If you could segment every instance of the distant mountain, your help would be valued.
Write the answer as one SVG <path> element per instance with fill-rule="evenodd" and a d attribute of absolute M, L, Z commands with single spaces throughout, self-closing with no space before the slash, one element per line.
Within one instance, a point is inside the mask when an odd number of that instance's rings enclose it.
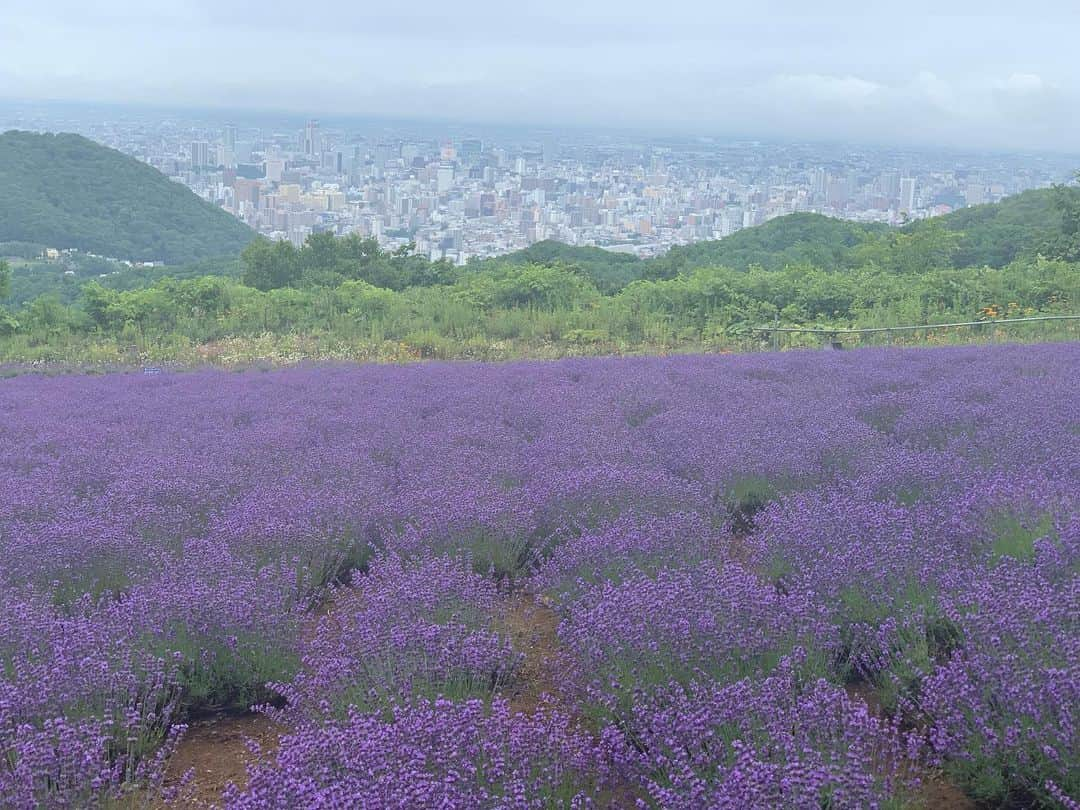
<path fill-rule="evenodd" d="M 256 234 L 236 218 L 136 159 L 74 134 L 39 134 L 10 130 L 0 136 L 0 240 L 38 243 L 61 249 L 69 248 L 127 260 L 178 264 L 225 256 L 235 257 Z"/>

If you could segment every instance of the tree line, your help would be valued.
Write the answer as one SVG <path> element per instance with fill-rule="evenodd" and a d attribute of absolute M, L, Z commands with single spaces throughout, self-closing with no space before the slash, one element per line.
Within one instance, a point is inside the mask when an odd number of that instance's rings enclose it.
<path fill-rule="evenodd" d="M 1073 311 L 1080 300 L 1080 191 L 1063 187 L 1021 201 L 1026 211 L 1035 199 L 1051 204 L 1056 227 L 1041 232 L 1002 266 L 958 264 L 976 247 L 967 233 L 938 220 L 899 230 L 872 228 L 811 215 L 793 215 L 718 242 L 687 246 L 651 260 L 543 242 L 521 252 L 460 267 L 414 255 L 410 247 L 384 252 L 375 239 L 314 233 L 301 245 L 257 239 L 246 247 L 237 266 L 211 274 L 212 263 L 178 272 L 170 268 L 115 273 L 77 285 L 67 296 L 45 292 L 0 317 L 0 358 L 47 357 L 90 341 L 117 355 L 127 348 L 180 356 L 198 346 L 273 336 L 308 337 L 320 346 L 337 346 L 348 356 L 496 357 L 737 347 L 743 345 L 758 323 L 832 327 L 890 326 Z M 986 254 L 1000 250 L 1000 232 L 1010 233 L 1017 219 L 1002 223 L 1002 208 L 991 209 L 996 228 L 983 229 Z M 0 268 L 0 300 L 10 289 L 11 271 Z"/>

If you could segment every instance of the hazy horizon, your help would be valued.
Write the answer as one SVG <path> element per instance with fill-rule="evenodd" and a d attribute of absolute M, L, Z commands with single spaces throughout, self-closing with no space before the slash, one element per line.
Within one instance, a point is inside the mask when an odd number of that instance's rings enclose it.
<path fill-rule="evenodd" d="M 71 0 L 36 2 L 15 0 L 0 24 L 0 98 L 158 106 L 537 127 L 602 127 L 671 133 L 969 148 L 1076 152 L 1080 137 L 1080 65 L 1071 36 L 1080 15 L 1062 2 L 1029 2 L 1023 16 L 995 12 L 1003 3 L 954 2 L 951 14 L 931 13 L 938 7 L 922 0 L 889 14 L 846 2 L 826 3 L 809 15 L 788 1 L 732 10 L 694 1 L 669 14 L 657 14 L 652 5 L 601 0 L 586 6 L 555 0 L 541 7 L 505 7 L 489 0 L 453 7 L 422 0 L 405 8 L 360 9 L 332 0 L 314 14 L 298 15 L 277 0 L 215 4 L 201 0 L 154 10 L 132 0 L 105 0 L 92 9 Z"/>

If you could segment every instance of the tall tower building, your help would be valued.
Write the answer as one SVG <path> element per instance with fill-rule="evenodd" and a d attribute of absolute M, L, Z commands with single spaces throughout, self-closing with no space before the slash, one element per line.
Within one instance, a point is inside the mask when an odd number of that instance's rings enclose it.
<path fill-rule="evenodd" d="M 910 214 L 915 210 L 916 178 L 901 178 L 900 183 L 900 203 L 899 208 L 900 212 Z"/>
<path fill-rule="evenodd" d="M 545 167 L 550 167 L 554 165 L 556 161 L 558 148 L 556 140 L 553 136 L 546 136 L 542 143 L 542 162 Z"/>
<path fill-rule="evenodd" d="M 303 138 L 303 150 L 305 155 L 310 156 L 322 155 L 322 139 L 318 121 L 314 120 L 310 120 L 305 127 Z"/>
<path fill-rule="evenodd" d="M 881 194 L 890 200 L 894 200 L 898 198 L 900 190 L 900 173 L 893 171 L 886 171 L 881 174 L 878 181 Z"/>
<path fill-rule="evenodd" d="M 191 165 L 193 169 L 200 169 L 209 166 L 209 143 L 204 141 L 196 141 L 191 143 L 190 149 Z"/>
<path fill-rule="evenodd" d="M 454 176 L 454 169 L 452 165 L 444 164 L 438 168 L 436 180 L 437 182 L 437 193 L 442 194 L 446 193 L 453 186 Z"/>
<path fill-rule="evenodd" d="M 221 155 L 222 159 L 221 162 L 227 168 L 236 168 L 237 163 L 236 150 L 236 128 L 231 125 L 226 125 L 223 135 Z"/>

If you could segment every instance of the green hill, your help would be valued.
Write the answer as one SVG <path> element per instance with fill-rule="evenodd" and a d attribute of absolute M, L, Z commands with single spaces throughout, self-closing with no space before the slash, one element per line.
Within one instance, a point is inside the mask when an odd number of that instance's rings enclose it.
<path fill-rule="evenodd" d="M 1055 191 L 1050 189 L 1028 191 L 1005 199 L 1000 202 L 960 209 L 930 222 L 936 222 L 946 229 L 961 234 L 954 257 L 955 266 L 979 266 L 1002 267 L 1018 258 L 1034 255 L 1062 232 L 1061 212 L 1055 201 Z M 926 227 L 927 220 L 906 227 L 915 233 Z"/>
<path fill-rule="evenodd" d="M 0 242 L 13 241 L 37 243 L 59 248 L 71 248 L 121 259 L 178 264 L 224 256 L 235 257 L 256 234 L 235 218 L 149 166 L 133 158 L 74 134 L 41 134 L 11 131 L 0 135 L 0 187 L 5 192 L 0 199 Z"/>
<path fill-rule="evenodd" d="M 535 264 L 549 266 L 558 264 L 575 267 L 586 277 L 593 281 L 602 292 L 616 291 L 642 276 L 643 261 L 631 254 L 619 253 L 596 247 L 570 245 L 552 240 L 543 240 L 524 249 L 489 260 L 491 264 L 522 266 Z"/>
<path fill-rule="evenodd" d="M 651 261 L 654 267 L 663 270 L 658 275 L 671 275 L 677 272 L 705 266 L 724 266 L 742 271 L 756 265 L 769 270 L 779 270 L 788 265 L 807 264 L 830 269 L 849 266 L 851 249 L 888 230 L 886 225 L 862 224 L 811 213 L 795 213 L 771 220 L 761 225 L 739 231 L 722 240 L 701 242 L 675 248 Z"/>
<path fill-rule="evenodd" d="M 667 277 L 702 266 L 724 266 L 743 271 L 754 265 L 775 271 L 791 265 L 806 264 L 829 270 L 859 267 L 874 257 L 894 258 L 902 246 L 916 250 L 940 239 L 942 231 L 950 235 L 948 265 L 956 268 L 985 266 L 1001 268 L 1018 259 L 1031 258 L 1040 253 L 1053 258 L 1072 258 L 1074 233 L 1063 211 L 1071 204 L 1074 210 L 1080 209 L 1080 187 L 1031 190 L 994 203 L 961 209 L 949 214 L 894 229 L 881 224 L 862 224 L 809 213 L 790 214 L 735 233 L 725 239 L 680 246 L 644 263 L 646 276 Z"/>

